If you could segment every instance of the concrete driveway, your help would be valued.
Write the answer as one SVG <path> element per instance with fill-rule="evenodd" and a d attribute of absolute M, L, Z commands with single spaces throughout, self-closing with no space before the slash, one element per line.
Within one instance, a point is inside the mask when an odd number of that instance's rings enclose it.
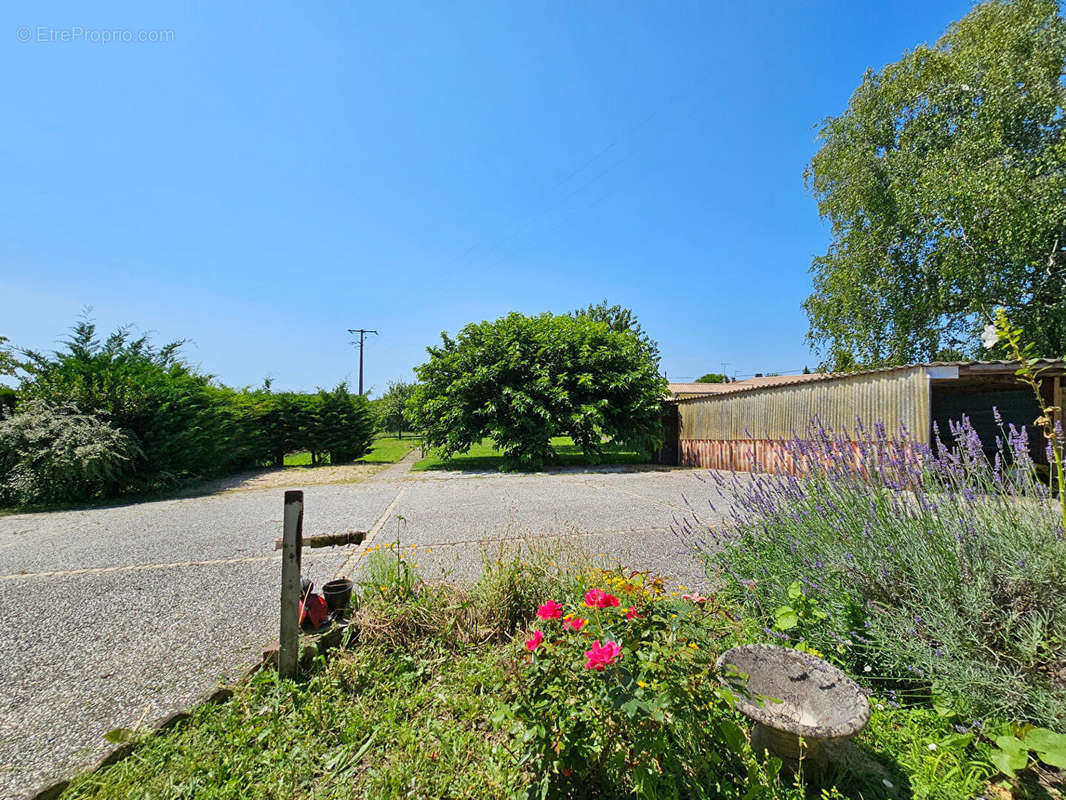
<path fill-rule="evenodd" d="M 223 681 L 239 676 L 276 636 L 281 559 L 271 548 L 281 529 L 282 490 L 271 488 L 98 509 L 0 517 L 0 797 L 17 797 L 54 778 L 63 777 L 95 761 L 108 747 L 102 735 L 113 728 L 133 726 L 143 715 L 146 725 L 193 703 Z M 482 549 L 501 539 L 553 537 L 577 540 L 598 558 L 661 571 L 688 585 L 700 585 L 701 573 L 667 528 L 686 511 L 685 499 L 704 508 L 711 489 L 686 470 L 568 471 L 528 475 L 433 472 L 409 473 L 403 461 L 359 483 L 307 487 L 305 491 L 305 534 L 352 529 L 373 529 L 374 544 L 394 539 L 398 524 L 402 545 L 416 545 L 421 573 L 465 580 L 477 573 Z M 303 569 L 319 585 L 339 571 L 358 569 L 358 549 L 305 552 Z M 729 504 L 713 499 L 720 512 Z"/>

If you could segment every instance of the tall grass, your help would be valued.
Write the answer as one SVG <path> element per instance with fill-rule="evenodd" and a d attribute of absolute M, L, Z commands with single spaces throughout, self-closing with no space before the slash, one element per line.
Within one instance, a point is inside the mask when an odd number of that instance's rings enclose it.
<path fill-rule="evenodd" d="M 859 678 L 902 701 L 919 698 L 946 704 L 962 715 L 1004 718 L 1066 728 L 1066 546 L 1063 527 L 1047 488 L 1036 479 L 1025 431 L 1006 427 L 990 460 L 966 418 L 950 430 L 951 444 L 932 449 L 913 442 L 905 430 L 890 440 L 882 426 L 837 432 L 814 424 L 808 434 L 786 444 L 798 474 L 710 473 L 706 480 L 737 497 L 728 523 L 716 529 L 703 524 L 697 511 L 677 523 L 677 533 L 703 551 L 709 570 L 754 613 L 761 616 L 768 638 L 801 641 L 849 667 Z M 789 598 L 788 585 L 799 581 L 807 606 L 814 602 L 823 614 L 804 614 L 782 626 L 778 609 L 801 605 Z"/>

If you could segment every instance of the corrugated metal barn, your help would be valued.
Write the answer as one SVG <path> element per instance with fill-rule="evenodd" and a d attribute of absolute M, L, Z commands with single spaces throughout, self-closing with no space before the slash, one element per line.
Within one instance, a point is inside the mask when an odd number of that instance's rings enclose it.
<path fill-rule="evenodd" d="M 973 362 L 919 364 L 859 372 L 769 377 L 733 385 L 709 395 L 672 398 L 667 407 L 668 441 L 662 452 L 664 462 L 728 470 L 748 470 L 754 459 L 768 469 L 788 469 L 780 442 L 804 435 L 813 419 L 836 431 L 854 430 L 859 420 L 868 428 L 881 422 L 890 438 L 933 444 L 934 422 L 945 437 L 949 429 L 948 421 L 967 415 L 989 451 L 994 450 L 998 427 L 992 415 L 995 406 L 1005 422 L 1029 429 L 1034 460 L 1046 462 L 1043 437 L 1032 424 L 1040 412 L 1030 389 L 1017 381 L 1014 362 Z M 1046 403 L 1063 408 L 1064 361 L 1046 361 L 1043 385 Z"/>

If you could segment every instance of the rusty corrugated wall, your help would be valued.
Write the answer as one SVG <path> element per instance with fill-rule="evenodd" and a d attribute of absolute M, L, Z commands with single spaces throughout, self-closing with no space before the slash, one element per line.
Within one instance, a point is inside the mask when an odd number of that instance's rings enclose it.
<path fill-rule="evenodd" d="M 732 469 L 748 469 L 753 444 L 759 451 L 763 463 L 779 461 L 782 453 L 772 443 L 803 435 L 814 417 L 837 431 L 854 429 L 859 418 L 868 429 L 876 422 L 884 423 L 888 437 L 896 438 L 902 424 L 915 439 L 927 441 L 930 429 L 930 387 L 925 367 L 915 366 L 889 371 L 845 376 L 687 400 L 678 404 L 680 420 L 680 462 L 687 465 Z M 789 469 L 787 465 L 779 462 L 778 469 Z"/>

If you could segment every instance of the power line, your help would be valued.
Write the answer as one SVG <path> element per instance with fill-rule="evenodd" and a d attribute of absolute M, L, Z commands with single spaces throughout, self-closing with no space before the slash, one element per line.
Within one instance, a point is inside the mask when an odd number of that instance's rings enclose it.
<path fill-rule="evenodd" d="M 358 390 L 358 395 L 363 395 L 363 371 L 364 359 L 363 355 L 365 334 L 371 334 L 378 335 L 377 330 L 359 329 L 347 329 L 350 334 L 359 334 L 359 342 L 351 342 L 359 347 L 359 367 Z"/>

